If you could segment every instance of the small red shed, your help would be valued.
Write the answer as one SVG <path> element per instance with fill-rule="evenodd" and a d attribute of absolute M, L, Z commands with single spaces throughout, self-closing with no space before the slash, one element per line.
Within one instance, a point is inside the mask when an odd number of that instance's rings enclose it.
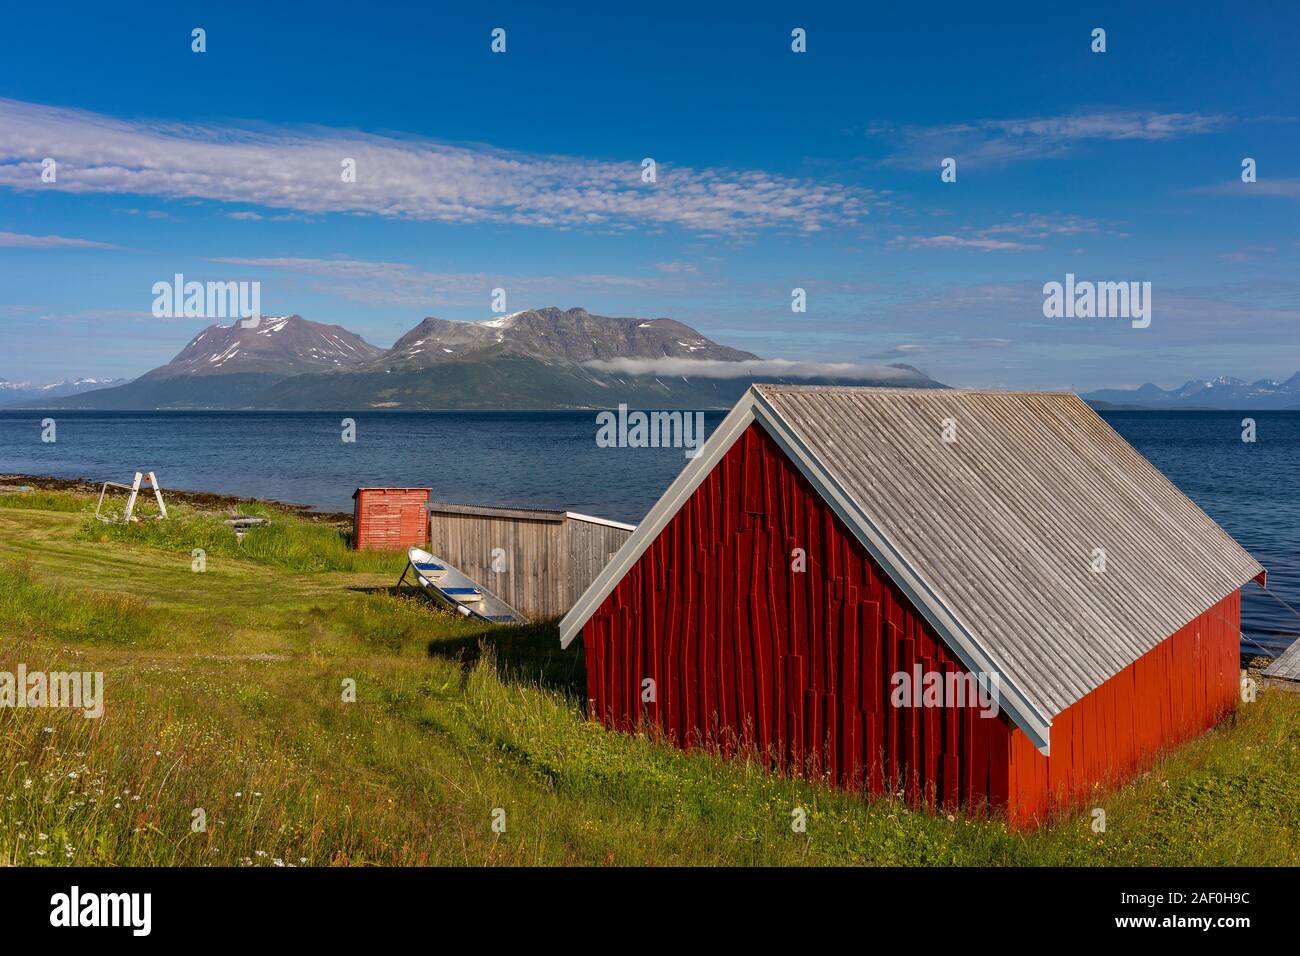
<path fill-rule="evenodd" d="M 1240 587 L 1265 573 L 1259 564 L 1076 396 L 1067 394 L 758 385 L 749 390 L 560 624 L 562 646 L 583 635 L 590 713 L 613 729 L 656 723 L 679 745 L 754 748 L 774 766 L 827 776 L 841 785 L 873 792 L 901 788 L 916 802 L 1003 808 L 1015 824 L 1027 824 L 1130 776 L 1159 750 L 1201 733 L 1233 709 L 1239 694 Z"/>
<path fill-rule="evenodd" d="M 431 489 L 427 487 L 363 487 L 354 492 L 354 522 L 353 547 L 360 550 L 396 550 L 425 545 L 428 533 L 428 514 L 425 508 Z"/>

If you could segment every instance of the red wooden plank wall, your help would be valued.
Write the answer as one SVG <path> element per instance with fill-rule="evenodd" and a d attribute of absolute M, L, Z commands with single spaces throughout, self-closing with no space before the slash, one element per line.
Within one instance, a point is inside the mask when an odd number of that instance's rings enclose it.
<path fill-rule="evenodd" d="M 916 802 L 1007 808 L 1013 826 L 1034 825 L 1050 808 L 1071 806 L 1135 773 L 1156 751 L 1201 733 L 1233 708 L 1237 699 L 1240 597 L 1236 591 L 1054 719 L 1050 757 L 1046 758 L 1004 717 L 982 718 L 974 708 L 896 708 L 891 705 L 889 676 L 920 663 L 927 672 L 965 670 L 760 427 L 754 424 L 719 463 L 583 628 L 591 713 L 612 728 L 631 729 L 643 722 L 659 725 L 678 746 L 757 750 L 774 767 L 831 778 L 840 785 L 879 793 L 887 786 Z M 806 552 L 806 572 L 792 571 L 793 549 Z M 642 703 L 644 679 L 655 681 L 655 701 Z"/>
<path fill-rule="evenodd" d="M 935 797 L 944 804 L 1006 804 L 1010 727 L 1003 717 L 981 718 L 973 708 L 895 708 L 890 702 L 890 675 L 921 664 L 926 671 L 963 671 L 962 667 L 762 429 L 755 424 L 739 439 L 586 624 L 584 635 L 591 712 L 610 727 L 629 730 L 643 721 L 659 725 L 680 747 L 709 746 L 730 754 L 740 747 L 755 749 L 773 766 L 828 777 L 843 786 L 881 792 L 886 785 L 916 801 Z M 806 571 L 792 570 L 792 554 L 797 547 L 806 553 Z M 655 681 L 655 701 L 643 704 L 642 681 Z"/>
<path fill-rule="evenodd" d="M 1042 756 L 1019 729 L 1013 731 L 1011 745 L 1009 817 L 1013 823 L 1025 825 L 1044 818 L 1051 809 L 1075 807 L 1142 770 L 1159 751 L 1201 734 L 1233 710 L 1239 697 L 1240 651 L 1240 591 L 1235 591 L 1128 667 L 1058 715 L 1052 723 L 1050 757 Z"/>
<path fill-rule="evenodd" d="M 428 516 L 424 506 L 427 501 L 430 488 L 361 488 L 355 493 L 354 508 L 354 547 L 358 549 L 397 550 L 426 544 L 428 532 Z"/>

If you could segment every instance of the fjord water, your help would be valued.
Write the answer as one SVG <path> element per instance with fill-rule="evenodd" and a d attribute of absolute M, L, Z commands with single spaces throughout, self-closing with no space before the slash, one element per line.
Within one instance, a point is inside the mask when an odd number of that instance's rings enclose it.
<path fill-rule="evenodd" d="M 438 501 L 567 509 L 630 522 L 639 521 L 686 463 L 682 449 L 598 448 L 595 414 L 589 411 L 485 412 L 57 412 L 57 442 L 41 442 L 41 420 L 51 413 L 0 410 L 0 472 L 123 481 L 137 470 L 155 470 L 163 487 L 242 495 L 306 504 L 326 511 L 350 511 L 352 491 L 359 486 L 429 486 Z M 1268 568 L 1270 590 L 1300 609 L 1300 412 L 1107 412 L 1103 417 Z M 1243 655 L 1263 649 L 1275 654 L 1300 634 L 1300 620 L 1252 584 L 1243 591 Z M 1257 442 L 1242 442 L 1242 418 L 1249 416 L 1257 422 Z M 356 443 L 341 441 L 344 414 L 356 420 Z M 709 431 L 722 419 L 721 411 L 704 416 Z"/>

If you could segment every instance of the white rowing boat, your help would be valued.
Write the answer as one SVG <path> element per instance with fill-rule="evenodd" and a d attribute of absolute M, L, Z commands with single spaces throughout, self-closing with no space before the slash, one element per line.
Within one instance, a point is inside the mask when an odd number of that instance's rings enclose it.
<path fill-rule="evenodd" d="M 525 624 L 529 620 L 492 592 L 476 582 L 459 570 L 426 551 L 411 547 L 408 552 L 408 565 L 399 581 L 399 587 L 409 572 L 413 572 L 420 587 L 440 604 L 455 610 L 465 616 L 493 623 Z"/>

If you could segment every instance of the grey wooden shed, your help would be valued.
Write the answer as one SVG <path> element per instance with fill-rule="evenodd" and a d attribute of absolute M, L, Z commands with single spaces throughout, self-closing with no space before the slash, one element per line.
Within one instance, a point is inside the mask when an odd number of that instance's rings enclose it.
<path fill-rule="evenodd" d="M 568 511 L 456 504 L 430 501 L 427 505 L 429 516 L 429 551 L 493 591 L 513 607 L 534 619 L 563 616 L 632 533 L 636 526 Z"/>

